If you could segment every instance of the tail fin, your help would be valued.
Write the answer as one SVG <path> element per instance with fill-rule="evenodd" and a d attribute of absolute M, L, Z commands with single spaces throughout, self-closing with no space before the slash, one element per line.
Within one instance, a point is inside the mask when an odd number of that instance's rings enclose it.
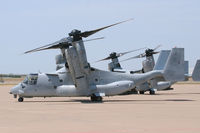
<path fill-rule="evenodd" d="M 164 77 L 166 81 L 183 81 L 185 79 L 184 70 L 184 48 L 173 48 L 171 52 L 164 68 Z"/>
<path fill-rule="evenodd" d="M 155 66 L 154 69 L 155 70 L 163 70 L 166 64 L 168 58 L 171 51 L 172 50 L 163 50 L 161 51 Z"/>
<path fill-rule="evenodd" d="M 194 70 L 192 74 L 192 79 L 195 81 L 200 81 L 200 60 L 197 60 Z"/>

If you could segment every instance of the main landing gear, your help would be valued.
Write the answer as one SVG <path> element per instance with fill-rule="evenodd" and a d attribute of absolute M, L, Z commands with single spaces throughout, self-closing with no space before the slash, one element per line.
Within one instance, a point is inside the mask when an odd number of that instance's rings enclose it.
<path fill-rule="evenodd" d="M 149 94 L 151 95 L 155 95 L 156 92 L 153 90 L 149 90 Z M 144 94 L 146 92 L 144 91 L 139 91 L 140 94 Z"/>
<path fill-rule="evenodd" d="M 150 90 L 149 93 L 151 95 L 155 95 L 155 91 L 154 90 Z"/>
<path fill-rule="evenodd" d="M 140 94 L 144 94 L 146 92 L 142 91 L 139 91 Z"/>
<path fill-rule="evenodd" d="M 19 97 L 18 100 L 18 102 L 23 102 L 24 100 L 24 98 L 23 97 Z"/>
<path fill-rule="evenodd" d="M 102 102 L 103 98 L 101 96 L 97 96 L 93 95 L 91 97 L 91 101 L 94 102 Z"/>

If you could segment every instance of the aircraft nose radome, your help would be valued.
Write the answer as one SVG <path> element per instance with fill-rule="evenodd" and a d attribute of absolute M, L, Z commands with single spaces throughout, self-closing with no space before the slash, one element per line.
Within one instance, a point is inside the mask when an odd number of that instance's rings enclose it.
<path fill-rule="evenodd" d="M 15 89 L 15 87 L 14 87 L 12 88 L 11 88 L 9 93 L 12 94 L 14 93 Z"/>
<path fill-rule="evenodd" d="M 16 85 L 18 86 L 14 86 L 12 89 L 11 87 L 10 94 L 18 94 L 20 89 L 19 85 Z"/>

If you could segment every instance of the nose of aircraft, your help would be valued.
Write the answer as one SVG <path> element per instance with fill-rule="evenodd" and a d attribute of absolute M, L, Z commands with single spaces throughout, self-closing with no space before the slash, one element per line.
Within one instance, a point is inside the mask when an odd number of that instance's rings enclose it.
<path fill-rule="evenodd" d="M 19 84 L 17 85 L 12 88 L 11 87 L 10 94 L 15 94 L 15 95 L 19 94 L 21 89 L 21 85 Z"/>

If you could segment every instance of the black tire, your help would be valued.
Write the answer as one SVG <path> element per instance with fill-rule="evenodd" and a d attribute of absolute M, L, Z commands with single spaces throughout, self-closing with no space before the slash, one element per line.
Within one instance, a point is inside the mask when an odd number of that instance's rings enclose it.
<path fill-rule="evenodd" d="M 91 101 L 94 102 L 102 102 L 103 98 L 100 96 L 93 96 L 95 95 L 91 96 Z"/>
<path fill-rule="evenodd" d="M 91 96 L 91 101 L 96 101 L 96 97 L 95 96 Z"/>
<path fill-rule="evenodd" d="M 151 90 L 149 92 L 150 95 L 155 95 L 155 91 Z"/>
<path fill-rule="evenodd" d="M 146 92 L 142 91 L 139 91 L 140 94 L 144 94 Z"/>
<path fill-rule="evenodd" d="M 100 96 L 99 96 L 95 99 L 97 99 L 97 102 L 102 102 L 102 99 L 104 99 Z"/>
<path fill-rule="evenodd" d="M 130 92 L 132 92 L 132 94 L 138 94 L 138 91 L 134 89 Z"/>
<path fill-rule="evenodd" d="M 23 97 L 19 97 L 18 100 L 18 102 L 23 102 L 24 98 Z"/>

